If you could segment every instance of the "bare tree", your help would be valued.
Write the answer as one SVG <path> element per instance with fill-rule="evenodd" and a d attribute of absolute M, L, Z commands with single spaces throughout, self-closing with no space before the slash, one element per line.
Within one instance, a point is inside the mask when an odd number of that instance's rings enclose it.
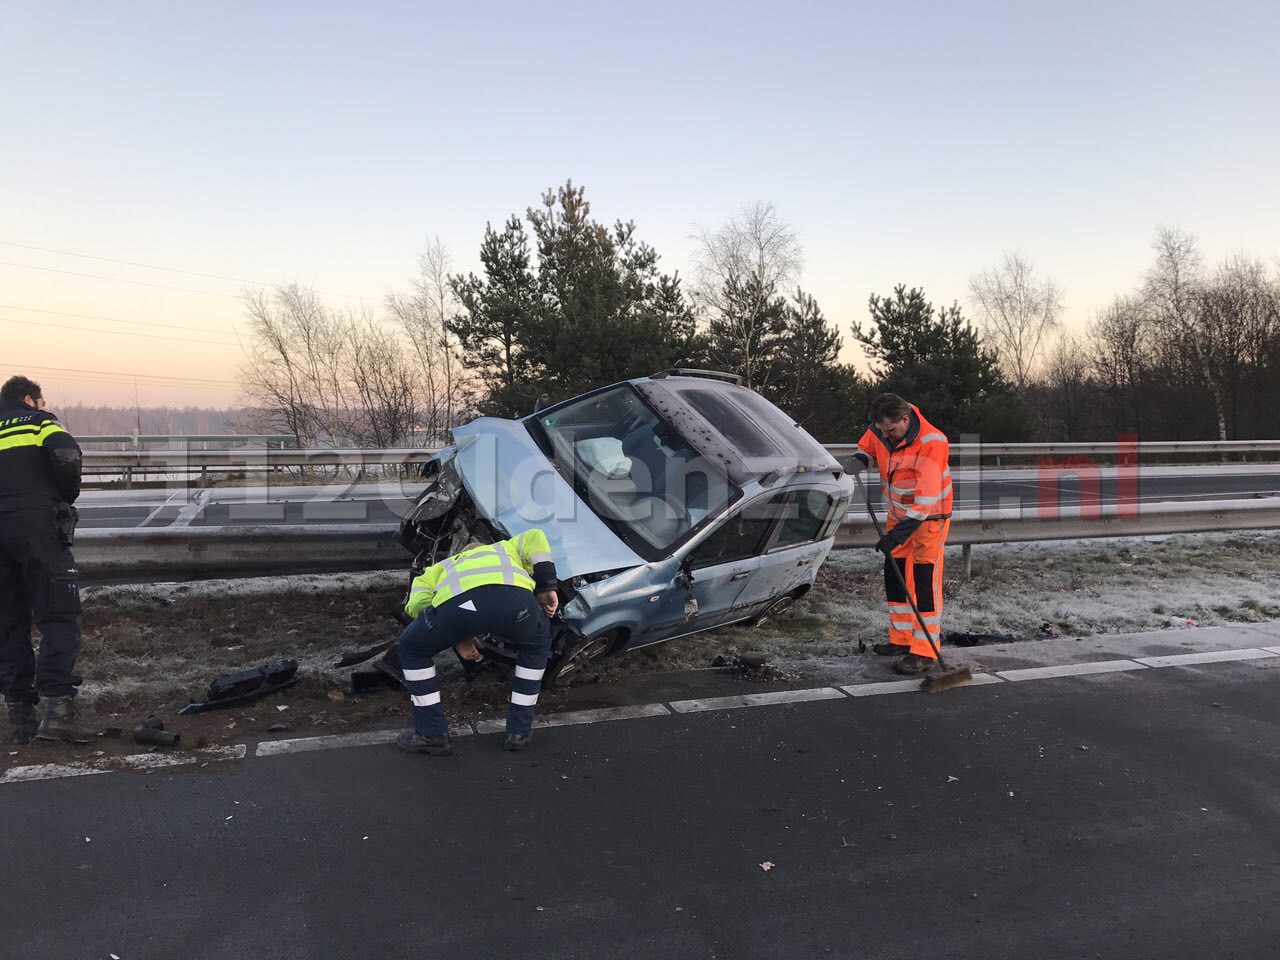
<path fill-rule="evenodd" d="M 1086 344 L 1090 365 L 1102 390 L 1111 402 L 1113 426 L 1118 433 L 1141 432 L 1144 426 L 1143 390 L 1149 355 L 1148 332 L 1142 301 L 1138 298 L 1119 296 L 1087 327 Z"/>
<path fill-rule="evenodd" d="M 802 249 L 795 231 L 783 220 L 772 203 L 756 202 L 714 231 L 699 226 L 693 236 L 697 242 L 690 296 L 711 329 L 709 348 L 712 363 L 741 372 L 756 389 L 766 384 L 758 382 L 774 358 L 765 354 L 778 337 L 776 292 L 798 285 L 802 264 Z"/>
<path fill-rule="evenodd" d="M 1070 334 L 1065 334 L 1057 338 L 1046 354 L 1045 376 L 1049 393 L 1051 415 L 1060 425 L 1062 439 L 1069 441 L 1085 440 L 1091 422 L 1093 387 L 1089 360 L 1078 339 Z"/>
<path fill-rule="evenodd" d="M 361 407 L 367 415 L 351 428 L 352 439 L 359 445 L 385 449 L 403 444 L 411 437 L 418 418 L 416 389 L 417 377 L 412 355 L 404 349 L 398 331 L 365 316 L 360 323 L 352 327 L 351 356 L 351 381 Z"/>
<path fill-rule="evenodd" d="M 1024 396 L 1036 362 L 1052 331 L 1057 328 L 1063 303 L 1061 289 L 1051 280 L 1037 278 L 1033 265 L 1018 253 L 1006 253 L 1001 265 L 970 278 L 971 299 L 979 313 L 978 324 L 991 345 L 996 348 L 1005 371 L 1020 393 Z"/>
<path fill-rule="evenodd" d="M 423 438 L 427 442 L 447 441 L 449 429 L 455 425 L 467 406 L 469 392 L 455 341 L 448 329 L 448 322 L 461 308 L 449 276 L 451 257 L 437 236 L 419 256 L 419 275 L 414 279 L 412 293 L 389 293 L 386 302 L 387 309 L 402 331 L 412 352 L 421 413 Z"/>
<path fill-rule="evenodd" d="M 1280 292 L 1262 262 L 1237 254 L 1223 262 L 1201 291 L 1196 306 L 1196 329 L 1211 332 L 1201 343 L 1202 362 L 1212 370 L 1221 390 L 1220 435 L 1224 432 L 1221 425 L 1225 420 L 1232 437 L 1238 437 L 1242 408 L 1255 392 L 1267 384 L 1258 382 L 1258 373 L 1267 369 L 1274 359 L 1280 339 Z"/>
<path fill-rule="evenodd" d="M 348 319 L 329 311 L 315 292 L 295 284 L 279 287 L 273 292 L 257 291 L 244 293 L 248 331 L 251 338 L 250 361 L 243 372 L 247 397 L 273 418 L 281 421 L 301 446 L 321 442 L 333 445 L 343 436 L 351 414 L 349 379 L 350 332 Z"/>

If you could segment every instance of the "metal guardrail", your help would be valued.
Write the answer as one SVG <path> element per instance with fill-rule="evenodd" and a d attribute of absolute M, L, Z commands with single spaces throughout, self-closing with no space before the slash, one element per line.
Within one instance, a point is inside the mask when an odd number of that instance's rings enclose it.
<path fill-rule="evenodd" d="M 88 468 L 119 470 L 127 467 L 163 471 L 176 469 L 312 466 L 367 466 L 423 463 L 440 450 L 434 447 L 376 449 L 354 448 L 307 448 L 279 449 L 242 447 L 234 449 L 189 449 L 181 448 L 117 451 L 84 451 L 85 464 Z M 1120 453 L 1135 453 L 1140 457 L 1152 455 L 1214 455 L 1252 453 L 1280 453 L 1280 440 L 1214 441 L 1142 442 L 1126 447 L 1111 443 L 958 443 L 951 446 L 952 457 L 957 460 L 997 457 L 1066 457 L 1075 456 L 1112 457 Z M 836 457 L 849 456 L 857 450 L 856 444 L 829 444 L 824 447 Z"/>
<path fill-rule="evenodd" d="M 339 570 L 407 567 L 408 557 L 396 538 L 397 524 L 346 524 L 119 529 L 90 528 L 78 532 L 75 553 L 85 582 L 125 582 L 219 576 L 277 575 Z M 981 544 L 1280 528 L 1280 496 L 1233 500 L 1107 504 L 1096 510 L 1064 509 L 1061 518 L 1045 520 L 1032 511 L 1002 509 L 958 511 L 953 517 L 948 545 L 963 547 L 966 574 L 972 545 Z M 854 504 L 836 536 L 837 548 L 872 547 L 877 537 L 865 513 Z"/>
<path fill-rule="evenodd" d="M 291 435 L 249 435 L 231 434 L 181 435 L 148 435 L 135 433 L 127 435 L 76 435 L 77 441 L 83 446 L 87 444 L 127 444 L 138 450 L 145 444 L 165 444 L 171 446 L 175 443 L 225 444 L 229 446 L 258 445 L 266 445 L 275 444 L 282 447 L 295 443 L 295 438 Z"/>

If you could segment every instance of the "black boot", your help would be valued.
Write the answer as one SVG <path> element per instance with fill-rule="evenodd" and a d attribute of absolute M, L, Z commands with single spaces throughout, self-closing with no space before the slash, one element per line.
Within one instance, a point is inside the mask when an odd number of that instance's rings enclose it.
<path fill-rule="evenodd" d="M 886 642 L 873 645 L 871 649 L 876 655 L 883 656 L 901 656 L 909 653 L 910 649 L 909 645 L 890 643 Z"/>
<path fill-rule="evenodd" d="M 7 706 L 11 741 L 16 744 L 29 744 L 35 736 L 38 724 L 38 720 L 34 704 L 28 701 L 8 701 Z"/>
<path fill-rule="evenodd" d="M 55 740 L 73 743 L 87 743 L 97 739 L 97 732 L 80 725 L 73 697 L 55 697 L 46 699 L 45 715 L 36 732 L 36 738 L 43 740 Z"/>
<path fill-rule="evenodd" d="M 524 750 L 531 743 L 531 734 L 519 735 L 521 734 L 507 734 L 504 739 L 503 748 L 508 751 L 516 752 Z"/>
<path fill-rule="evenodd" d="M 893 666 L 895 672 L 909 676 L 924 673 L 930 670 L 936 662 L 935 658 L 921 656 L 916 654 L 909 654 Z"/>
<path fill-rule="evenodd" d="M 406 752 L 442 756 L 451 755 L 453 751 L 449 736 L 445 734 L 434 736 L 424 736 L 412 731 L 405 731 L 398 735 L 396 743 L 398 748 Z"/>

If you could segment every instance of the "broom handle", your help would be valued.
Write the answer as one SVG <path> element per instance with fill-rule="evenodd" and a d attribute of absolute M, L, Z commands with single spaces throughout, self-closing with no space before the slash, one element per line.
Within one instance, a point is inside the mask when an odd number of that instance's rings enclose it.
<path fill-rule="evenodd" d="M 904 576 L 891 552 L 886 557 L 886 562 L 893 570 L 896 578 L 903 591 L 920 627 L 934 652 L 940 666 L 944 671 L 948 669 L 942 655 L 938 644 L 933 638 L 906 584 Z M 860 471 L 854 471 L 853 475 L 864 500 L 868 514 L 873 524 L 878 539 L 882 539 L 884 534 L 870 501 L 869 491 L 862 481 Z"/>

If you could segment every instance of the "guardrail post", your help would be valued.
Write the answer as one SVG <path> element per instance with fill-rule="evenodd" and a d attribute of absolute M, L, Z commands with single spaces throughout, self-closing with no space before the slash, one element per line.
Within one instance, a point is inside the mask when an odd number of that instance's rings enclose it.
<path fill-rule="evenodd" d="M 972 545 L 968 543 L 962 545 L 962 577 L 965 582 L 969 581 L 972 577 Z"/>

